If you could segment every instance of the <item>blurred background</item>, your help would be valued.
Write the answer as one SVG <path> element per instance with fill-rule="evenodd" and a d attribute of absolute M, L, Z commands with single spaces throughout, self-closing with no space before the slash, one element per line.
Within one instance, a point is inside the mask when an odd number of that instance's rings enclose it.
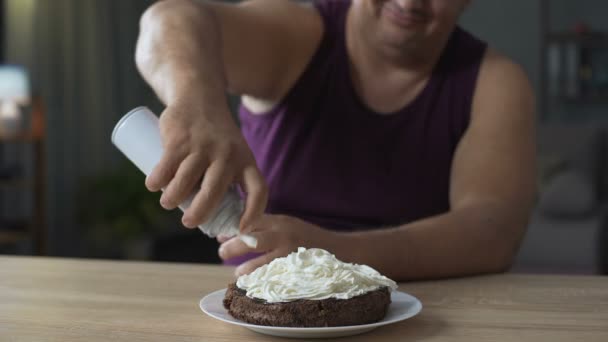
<path fill-rule="evenodd" d="M 219 262 L 216 242 L 199 232 L 182 229 L 179 212 L 165 212 L 158 203 L 159 195 L 147 192 L 143 184 L 144 176 L 110 144 L 111 129 L 121 116 L 136 106 L 146 105 L 159 114 L 163 107 L 136 71 L 133 57 L 140 16 L 153 0 L 0 0 L 0 253 L 98 258 L 201 262 Z M 512 272 L 608 274 L 608 138 L 608 34 L 608 2 L 597 0 L 475 0 L 462 19 L 461 25 L 518 62 L 528 71 L 538 97 L 538 164 L 539 196 L 529 227 Z"/>

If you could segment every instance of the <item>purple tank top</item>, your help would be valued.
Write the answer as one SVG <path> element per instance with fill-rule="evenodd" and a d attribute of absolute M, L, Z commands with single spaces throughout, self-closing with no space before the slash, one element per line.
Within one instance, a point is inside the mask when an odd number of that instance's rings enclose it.
<path fill-rule="evenodd" d="M 320 45 L 303 74 L 281 102 L 267 113 L 260 115 L 252 114 L 242 105 L 239 112 L 243 133 L 269 186 L 270 193 L 267 212 L 294 216 L 329 229 L 340 230 L 370 229 L 402 224 L 448 211 L 451 166 L 455 150 L 468 125 L 478 70 L 486 48 L 485 44 L 459 28 L 455 29 L 427 85 L 409 105 L 392 114 L 378 114 L 369 109 L 356 94 L 351 78 L 345 41 L 345 23 L 350 1 L 326 0 L 314 3 L 324 21 L 325 31 Z"/>

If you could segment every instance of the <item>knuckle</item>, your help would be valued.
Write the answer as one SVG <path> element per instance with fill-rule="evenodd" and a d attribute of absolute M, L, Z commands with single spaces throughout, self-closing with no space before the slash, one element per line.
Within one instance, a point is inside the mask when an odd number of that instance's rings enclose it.
<path fill-rule="evenodd" d="M 213 140 L 206 137 L 200 137 L 202 138 L 198 138 L 192 149 L 197 152 L 204 155 L 208 155 L 210 150 L 213 150 L 213 146 L 214 146 Z"/>
<path fill-rule="evenodd" d="M 206 201 L 211 202 L 218 201 L 223 194 L 223 192 L 227 186 L 228 181 L 227 180 L 226 173 L 224 170 L 223 174 L 216 179 L 212 182 L 208 182 L 206 185 L 201 184 L 201 190 L 200 190 Z"/>
<path fill-rule="evenodd" d="M 219 191 L 217 190 L 217 186 L 212 186 L 210 187 L 205 189 L 201 189 L 202 193 L 202 197 L 203 203 L 204 203 L 208 206 L 212 206 L 217 199 L 219 195 Z"/>
<path fill-rule="evenodd" d="M 214 161 L 219 162 L 223 164 L 227 164 L 230 160 L 234 159 L 234 153 L 235 155 L 234 149 L 229 145 L 231 143 L 221 142 L 209 149 L 212 151 L 212 157 Z"/>
<path fill-rule="evenodd" d="M 219 178 L 223 178 L 227 176 L 230 171 L 230 165 L 229 161 L 224 154 L 219 156 L 216 156 L 212 162 L 210 167 L 213 167 L 216 171 L 219 177 Z"/>
<path fill-rule="evenodd" d="M 157 182 L 165 182 L 169 180 L 173 169 L 174 171 L 176 168 L 175 162 L 169 160 L 168 161 L 166 157 L 158 163 L 154 171 L 151 180 Z"/>
<path fill-rule="evenodd" d="M 171 183 L 172 193 L 174 197 L 178 200 L 182 200 L 180 199 L 187 193 L 188 189 L 188 180 L 184 177 L 175 177 L 172 181 Z"/>
<path fill-rule="evenodd" d="M 192 158 L 191 172 L 196 173 L 202 173 L 202 168 L 206 159 L 205 154 L 200 151 L 192 151 L 190 154 L 189 158 Z"/>
<path fill-rule="evenodd" d="M 201 224 L 206 223 L 209 213 L 208 206 L 206 202 L 204 201 L 200 201 L 195 207 L 191 208 L 192 210 L 192 220 L 198 224 Z"/>
<path fill-rule="evenodd" d="M 172 152 L 181 151 L 187 143 L 187 138 L 185 135 L 169 134 L 165 137 L 164 142 L 164 148 L 168 151 Z"/>

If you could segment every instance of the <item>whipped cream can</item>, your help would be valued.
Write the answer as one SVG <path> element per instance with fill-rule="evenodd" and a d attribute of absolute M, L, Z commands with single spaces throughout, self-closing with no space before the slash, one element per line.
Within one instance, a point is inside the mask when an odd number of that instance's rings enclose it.
<path fill-rule="evenodd" d="M 158 117 L 147 108 L 142 106 L 132 110 L 121 118 L 113 130 L 111 139 L 113 144 L 147 176 L 150 174 L 161 158 L 163 150 Z M 234 186 L 231 186 L 209 220 L 198 227 L 210 237 L 215 237 L 220 234 L 231 236 L 238 235 L 239 231 L 239 222 L 243 211 L 244 205 Z M 189 207 L 196 193 L 195 191 L 186 201 L 180 204 L 179 208 L 183 211 Z M 251 247 L 255 247 L 257 241 L 249 236 L 240 236 L 243 241 Z"/>

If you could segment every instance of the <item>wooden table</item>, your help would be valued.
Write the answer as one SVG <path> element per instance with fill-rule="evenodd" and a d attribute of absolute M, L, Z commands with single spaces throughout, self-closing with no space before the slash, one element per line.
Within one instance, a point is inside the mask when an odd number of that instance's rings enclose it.
<path fill-rule="evenodd" d="M 199 310 L 198 303 L 201 297 L 226 285 L 232 278 L 232 269 L 218 266 L 161 263 L 124 262 L 0 256 L 0 341 L 225 341 L 278 341 L 283 339 L 259 334 L 209 318 Z M 531 276 L 507 274 L 450 280 L 400 284 L 400 290 L 417 296 L 424 305 L 422 313 L 414 318 L 361 335 L 343 339 L 350 341 L 535 341 L 608 341 L 608 278 L 577 276 Z"/>

